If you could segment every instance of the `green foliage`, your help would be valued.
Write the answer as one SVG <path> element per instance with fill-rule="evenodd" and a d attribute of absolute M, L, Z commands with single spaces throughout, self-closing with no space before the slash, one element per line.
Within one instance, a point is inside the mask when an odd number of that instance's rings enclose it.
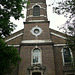
<path fill-rule="evenodd" d="M 28 3 L 26 4 L 30 3 L 25 1 L 25 0 L 0 0 L 0 75 L 4 75 L 10 73 L 13 69 L 14 67 L 18 65 L 18 64 L 21 59 L 19 55 L 18 50 L 16 50 L 13 46 L 9 46 L 4 42 L 3 38 L 11 34 L 11 33 L 15 28 L 17 26 L 10 21 L 10 17 L 14 17 L 16 20 L 20 18 L 20 17 L 23 18 L 24 18 L 24 15 L 22 13 L 23 8 L 25 8 L 25 4 Z"/>
<path fill-rule="evenodd" d="M 66 14 L 67 16 L 68 13 L 75 14 L 75 0 L 66 0 L 63 2 L 58 2 L 58 6 L 56 7 L 54 7 L 54 12 L 58 14 Z"/>
<path fill-rule="evenodd" d="M 0 75 L 3 75 L 8 73 L 11 72 L 11 71 L 14 67 L 18 65 L 19 61 L 21 61 L 21 59 L 17 50 L 12 46 L 8 46 L 4 41 L 5 40 L 0 39 Z"/>
<path fill-rule="evenodd" d="M 75 50 L 75 36 L 67 36 L 67 44 L 70 49 L 71 47 L 71 50 Z"/>
<path fill-rule="evenodd" d="M 10 35 L 10 33 L 14 30 L 15 26 L 11 21 L 10 23 L 10 17 L 14 17 L 15 19 L 19 19 L 20 17 L 24 18 L 23 14 L 21 13 L 23 8 L 25 8 L 25 4 L 28 3 L 24 0 L 0 0 L 0 37 Z"/>
<path fill-rule="evenodd" d="M 70 36 L 67 36 L 67 41 L 66 39 L 68 47 L 72 49 L 70 50 L 75 50 L 75 46 L 74 48 L 75 44 L 75 19 L 74 21 L 75 15 L 75 0 L 66 0 L 62 2 L 59 2 L 57 7 L 54 7 L 54 12 L 60 15 L 60 14 L 64 14 L 65 18 L 66 17 L 69 15 L 70 15 L 69 18 L 64 25 L 64 27 L 63 25 L 61 29 L 65 29 L 67 35 L 68 34 Z M 68 29 L 65 28 L 66 26 L 67 28 Z"/>

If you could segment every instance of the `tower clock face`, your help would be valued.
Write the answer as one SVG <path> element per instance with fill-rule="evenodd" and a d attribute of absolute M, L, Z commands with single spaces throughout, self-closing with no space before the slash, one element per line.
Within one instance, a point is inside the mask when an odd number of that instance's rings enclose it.
<path fill-rule="evenodd" d="M 37 27 L 33 27 L 30 31 L 34 36 L 39 36 L 42 32 L 43 31 L 40 27 L 36 26 Z"/>

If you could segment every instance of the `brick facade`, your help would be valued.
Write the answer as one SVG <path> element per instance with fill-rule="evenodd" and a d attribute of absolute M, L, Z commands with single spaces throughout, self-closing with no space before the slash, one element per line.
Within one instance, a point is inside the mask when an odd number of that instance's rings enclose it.
<path fill-rule="evenodd" d="M 24 22 L 24 29 L 19 31 L 15 33 L 10 36 L 9 36 L 4 40 L 6 41 L 8 45 L 12 45 L 18 49 L 22 60 L 19 65 L 19 66 L 14 69 L 14 71 L 9 75 L 33 75 L 37 74 L 46 75 L 70 75 L 74 74 L 75 75 L 75 71 L 74 70 L 71 66 L 72 65 L 63 65 L 63 61 L 62 50 L 64 48 L 66 41 L 65 41 L 66 39 L 64 35 L 64 34 L 54 30 L 50 29 L 49 26 L 50 23 L 47 18 L 46 5 L 46 0 L 29 0 L 30 2 L 30 3 L 27 8 L 27 15 L 26 22 Z M 33 62 L 33 51 L 35 48 L 39 48 L 41 52 L 41 64 L 35 64 L 31 63 Z M 42 30 L 41 34 L 37 36 L 33 35 L 31 31 L 34 27 L 40 27 Z M 37 4 L 40 8 L 40 16 L 33 16 L 33 7 L 36 6 Z M 75 55 L 75 51 L 73 51 L 73 56 Z"/>

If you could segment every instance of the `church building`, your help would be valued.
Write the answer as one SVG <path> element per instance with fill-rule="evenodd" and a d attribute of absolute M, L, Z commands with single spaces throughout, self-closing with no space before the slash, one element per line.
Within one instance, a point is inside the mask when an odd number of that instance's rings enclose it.
<path fill-rule="evenodd" d="M 21 30 L 7 37 L 6 37 L 5 41 L 9 46 L 12 45 L 16 48 L 17 48 L 18 51 L 22 60 L 17 67 L 13 71 L 10 75 L 75 75 L 75 69 L 73 69 L 73 65 L 75 65 L 71 62 L 73 62 L 73 59 L 75 52 L 71 52 L 73 51 L 69 48 L 67 48 L 66 43 L 66 38 L 64 34 L 55 30 L 54 30 L 50 28 L 49 29 L 50 21 L 48 21 L 47 16 L 47 9 L 46 0 L 29 0 L 30 4 L 27 6 L 27 10 L 26 21 L 24 23 L 24 29 Z"/>

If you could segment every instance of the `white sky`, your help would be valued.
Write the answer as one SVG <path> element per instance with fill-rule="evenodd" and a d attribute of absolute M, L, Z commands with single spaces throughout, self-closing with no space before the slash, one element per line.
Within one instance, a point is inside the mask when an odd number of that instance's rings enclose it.
<path fill-rule="evenodd" d="M 55 1 L 55 3 L 63 0 L 47 0 L 46 0 L 47 6 L 47 13 L 48 19 L 50 22 L 50 28 L 54 29 L 55 30 L 60 31 L 58 27 L 59 27 L 63 24 L 64 24 L 67 19 L 62 15 L 58 15 L 54 13 L 53 14 L 52 7 L 54 6 L 48 6 L 48 5 L 53 3 Z M 20 18 L 20 20 L 14 20 L 14 18 L 11 18 L 11 21 L 15 23 L 17 26 L 15 30 L 13 31 L 15 32 L 20 30 L 24 28 L 24 26 L 23 22 L 25 22 L 26 14 L 26 9 L 22 12 L 25 14 L 25 18 L 24 19 Z"/>

